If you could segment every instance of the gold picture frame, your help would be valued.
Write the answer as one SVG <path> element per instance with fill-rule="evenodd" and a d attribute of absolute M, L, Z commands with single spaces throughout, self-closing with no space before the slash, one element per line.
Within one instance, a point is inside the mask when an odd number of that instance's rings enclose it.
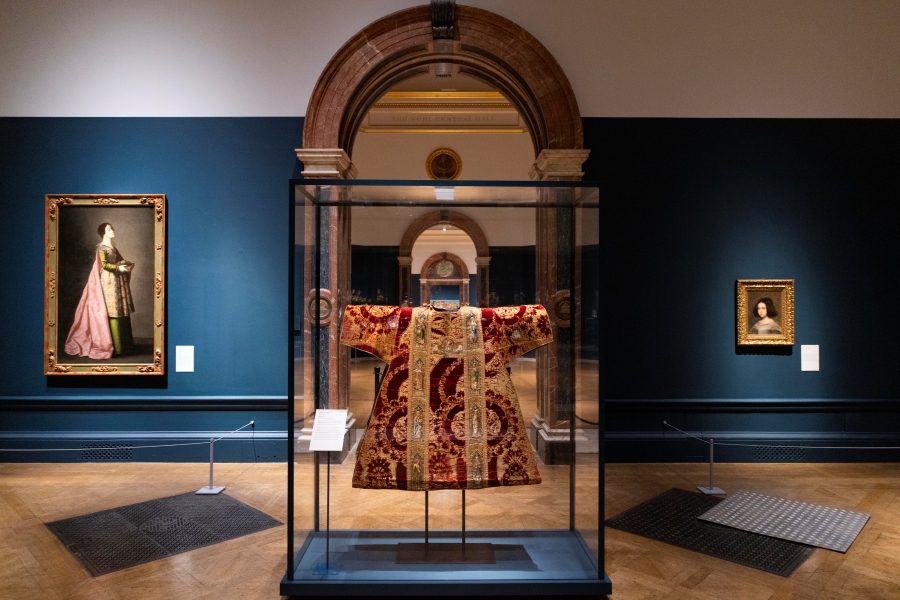
<path fill-rule="evenodd" d="M 737 346 L 792 346 L 795 342 L 795 331 L 794 320 L 795 312 L 794 279 L 748 279 L 736 281 L 736 301 Z"/>
<path fill-rule="evenodd" d="M 49 195 L 45 196 L 45 272 L 44 375 L 89 375 L 94 376 L 163 375 L 165 367 L 165 305 L 166 283 L 165 261 L 166 199 L 163 194 L 127 194 L 107 195 L 85 194 Z"/>

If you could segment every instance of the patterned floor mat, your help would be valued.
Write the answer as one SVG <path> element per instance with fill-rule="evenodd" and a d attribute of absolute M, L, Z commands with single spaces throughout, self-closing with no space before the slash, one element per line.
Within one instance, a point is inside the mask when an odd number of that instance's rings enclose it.
<path fill-rule="evenodd" d="M 211 495 L 200 495 L 189 493 L 149 501 L 48 523 L 47 526 L 92 575 L 97 576 L 282 525 L 279 521 L 225 494 Z"/>
<path fill-rule="evenodd" d="M 724 499 L 674 488 L 607 520 L 605 524 L 610 527 L 775 574 L 787 577 L 812 554 L 814 547 L 702 521 L 697 518 Z"/>

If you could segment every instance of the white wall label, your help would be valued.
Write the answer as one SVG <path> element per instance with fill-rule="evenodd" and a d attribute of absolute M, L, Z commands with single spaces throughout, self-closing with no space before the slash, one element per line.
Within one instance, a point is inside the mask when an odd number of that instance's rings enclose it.
<path fill-rule="evenodd" d="M 194 346 L 176 346 L 176 359 L 175 372 L 194 372 Z"/>
<path fill-rule="evenodd" d="M 819 345 L 801 345 L 801 371 L 819 371 Z"/>
<path fill-rule="evenodd" d="M 347 409 L 317 409 L 315 415 L 309 450 L 312 451 L 342 451 L 347 419 Z"/>

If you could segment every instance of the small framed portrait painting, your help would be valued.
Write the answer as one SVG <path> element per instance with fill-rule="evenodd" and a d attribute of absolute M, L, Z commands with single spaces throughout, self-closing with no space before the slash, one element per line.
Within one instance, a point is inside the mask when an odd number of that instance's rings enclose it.
<path fill-rule="evenodd" d="M 738 346 L 753 346 L 794 345 L 795 334 L 794 329 L 794 280 L 782 279 L 756 279 L 752 280 L 737 280 L 736 285 L 737 304 L 736 317 Z"/>
<path fill-rule="evenodd" d="M 44 371 L 46 375 L 141 376 L 163 375 L 165 362 L 165 250 L 166 200 L 164 195 L 74 195 L 47 195 L 45 199 L 45 264 Z"/>

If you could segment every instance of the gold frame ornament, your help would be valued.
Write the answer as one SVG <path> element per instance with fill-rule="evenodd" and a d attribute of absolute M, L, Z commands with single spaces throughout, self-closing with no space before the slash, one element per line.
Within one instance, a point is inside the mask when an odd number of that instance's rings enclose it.
<path fill-rule="evenodd" d="M 161 194 L 47 194 L 45 198 L 45 278 L 44 375 L 86 375 L 90 376 L 165 375 L 165 313 L 166 277 L 165 264 L 166 196 Z M 108 249 L 107 238 L 114 251 L 101 251 L 101 246 Z"/>
<path fill-rule="evenodd" d="M 795 310 L 794 279 L 750 279 L 736 281 L 736 310 L 737 346 L 793 346 L 795 342 Z"/>
<path fill-rule="evenodd" d="M 462 161 L 460 155 L 456 152 L 448 148 L 441 148 L 432 152 L 425 161 L 426 172 L 429 178 L 433 180 L 454 180 L 459 178 L 462 168 Z"/>

